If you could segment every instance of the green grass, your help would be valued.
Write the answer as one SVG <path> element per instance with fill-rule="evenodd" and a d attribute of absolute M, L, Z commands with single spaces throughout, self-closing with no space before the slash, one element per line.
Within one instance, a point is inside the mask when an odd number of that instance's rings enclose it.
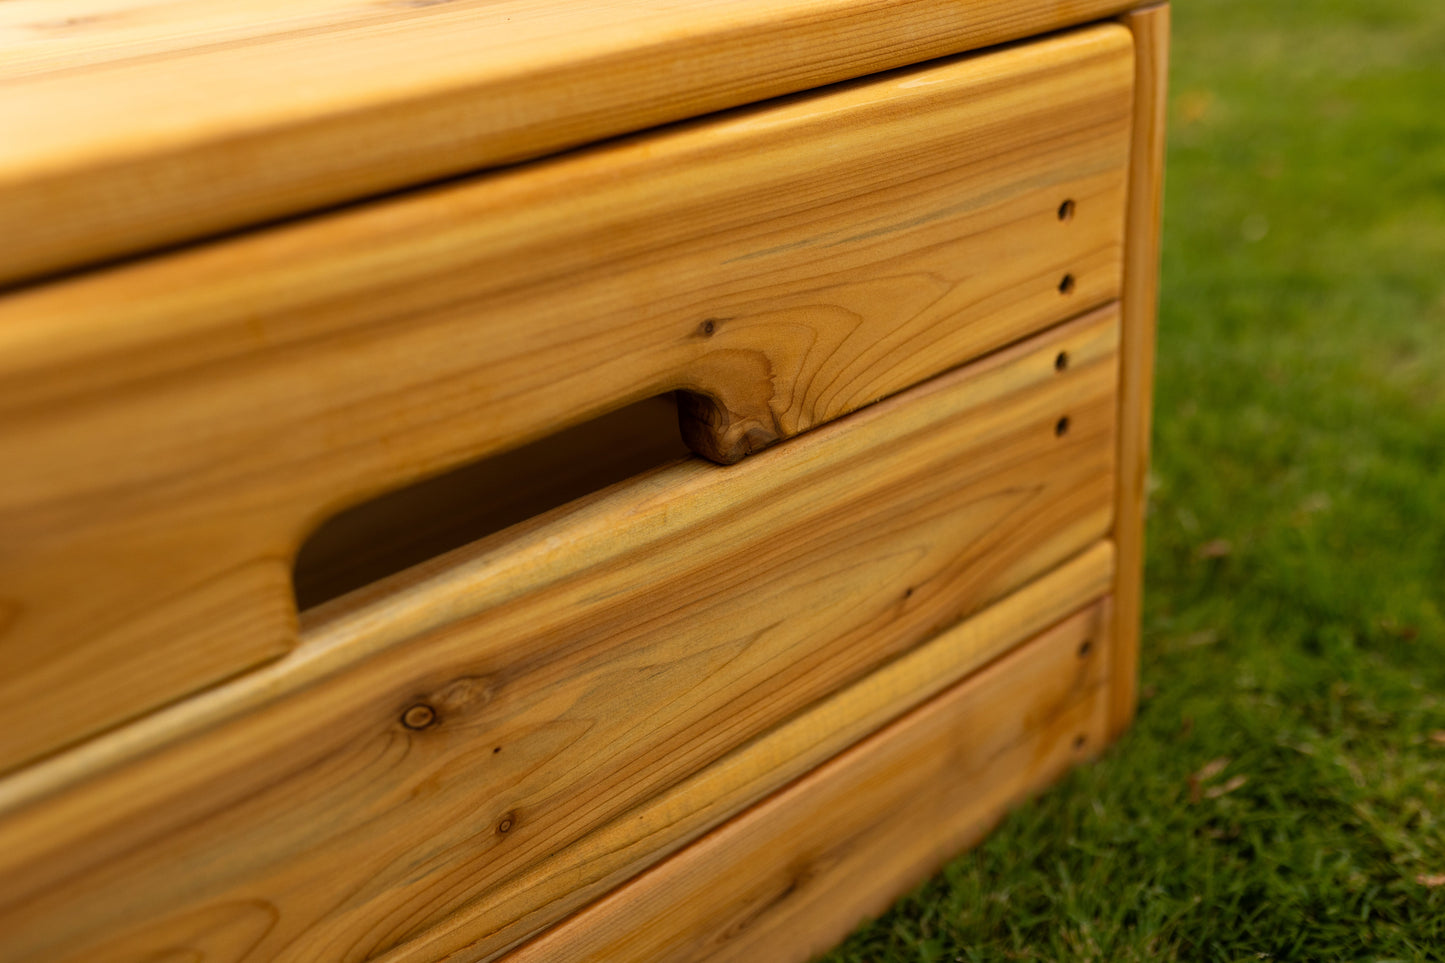
<path fill-rule="evenodd" d="M 1445 885 L 1426 885 L 1445 871 L 1445 3 L 1440 0 L 1181 0 L 1175 5 L 1168 176 L 1140 715 L 1133 730 L 1100 760 L 1013 814 L 981 848 L 958 860 L 828 957 L 828 961 L 1445 960 Z M 1218 758 L 1229 761 L 1206 785 L 1244 784 L 1224 794 L 1190 793 L 1190 776 Z"/>

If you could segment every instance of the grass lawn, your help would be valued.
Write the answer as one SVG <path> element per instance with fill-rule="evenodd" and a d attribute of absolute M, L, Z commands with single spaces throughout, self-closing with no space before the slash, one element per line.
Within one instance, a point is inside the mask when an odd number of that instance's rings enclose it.
<path fill-rule="evenodd" d="M 1445 960 L 1445 0 L 1179 0 L 1175 5 L 1166 217 L 1141 709 L 1135 728 L 1099 762 L 1013 814 L 980 849 L 958 860 L 828 957 L 828 961 L 979 960 Z"/>

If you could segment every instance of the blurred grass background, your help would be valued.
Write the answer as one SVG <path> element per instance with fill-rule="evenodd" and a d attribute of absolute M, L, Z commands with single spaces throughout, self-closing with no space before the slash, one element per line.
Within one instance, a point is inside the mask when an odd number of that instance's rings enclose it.
<path fill-rule="evenodd" d="M 1445 0 L 1176 0 L 1174 10 L 1164 247 L 1140 715 L 1133 730 L 1098 762 L 1012 815 L 995 834 L 827 957 L 828 961 L 1416 961 L 1445 959 L 1445 270 Z"/>

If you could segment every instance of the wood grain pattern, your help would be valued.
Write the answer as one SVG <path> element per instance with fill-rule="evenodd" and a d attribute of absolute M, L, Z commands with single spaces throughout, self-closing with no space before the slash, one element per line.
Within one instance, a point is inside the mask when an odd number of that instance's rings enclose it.
<path fill-rule="evenodd" d="M 588 902 L 779 786 L 826 761 L 829 757 L 1064 615 L 1083 600 L 1097 597 L 1113 576 L 1114 546 L 1104 541 L 991 608 L 893 662 L 620 819 L 585 838 L 576 850 L 546 860 L 499 892 L 497 904 L 478 901 L 383 957 L 389 963 L 457 963 L 494 957 L 528 932 Z M 545 915 L 530 910 L 538 903 L 546 903 Z M 669 845 L 658 847 L 658 838 L 669 838 Z"/>
<path fill-rule="evenodd" d="M 507 963 L 689 963 L 696 961 L 801 963 L 832 947 L 867 917 L 879 914 L 898 896 L 986 833 L 1011 806 L 1099 750 L 1107 734 L 1109 669 L 1104 602 L 1073 616 L 905 716 L 503 959 Z"/>
<path fill-rule="evenodd" d="M 1130 163 L 1119 402 L 1119 484 L 1116 497 L 1115 538 L 1119 551 L 1118 581 L 1115 590 L 1117 617 L 1114 663 L 1117 671 L 1110 725 L 1115 734 L 1123 731 L 1133 718 L 1137 702 L 1138 651 L 1141 634 L 1145 523 L 1152 409 L 1163 189 L 1169 35 L 1169 6 L 1153 6 L 1122 18 L 1136 38 L 1136 87 Z"/>
<path fill-rule="evenodd" d="M 915 0 L 882 4 L 861 0 L 629 0 L 391 0 L 206 0 L 9 0 L 0 6 L 0 259 L 0 283 L 95 262 L 518 160 L 661 124 L 1114 15 L 1133 5 L 1129 0 Z"/>
<path fill-rule="evenodd" d="M 654 395 L 680 390 L 687 401 L 686 437 L 695 448 L 723 461 L 828 420 L 1115 297 L 1119 289 L 1132 63 L 1130 33 L 1113 23 L 1013 48 L 901 72 L 557 158 L 440 189 L 0 297 L 0 579 L 0 772 L 283 654 L 298 638 L 288 570 L 299 543 L 326 518 L 356 503 Z M 1075 217 L 1059 219 L 1063 199 L 1076 200 Z"/>
<path fill-rule="evenodd" d="M 1113 548 L 1099 544 L 1058 568 L 1109 529 L 1112 509 L 1117 315 L 1106 309 L 726 469 L 696 460 L 665 468 L 307 614 L 306 642 L 281 662 L 13 776 L 0 785 L 0 960 L 122 960 L 193 950 L 209 961 L 475 959 L 512 946 L 850 744 L 1004 650 L 1108 590 Z"/>

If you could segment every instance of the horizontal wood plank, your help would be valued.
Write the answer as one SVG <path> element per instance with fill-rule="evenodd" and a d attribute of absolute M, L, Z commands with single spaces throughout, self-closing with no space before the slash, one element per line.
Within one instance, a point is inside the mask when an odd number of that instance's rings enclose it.
<path fill-rule="evenodd" d="M 517 168 L 477 180 L 0 297 L 0 592 L 0 772 L 289 652 L 298 640 L 288 569 L 300 543 L 326 518 L 365 500 L 661 393 L 680 392 L 689 444 L 723 462 L 815 426 L 1115 297 L 1119 289 L 1132 62 L 1130 33 L 1112 24 L 861 82 Z"/>
<path fill-rule="evenodd" d="M 0 257 L 0 283 L 120 256 L 542 154 L 628 132 L 1112 15 L 1132 5 L 1128 0 L 913 0 L 883 5 L 859 0 L 696 0 L 682 5 L 654 0 L 478 0 L 374 2 L 367 0 L 206 0 L 12 0 L 0 5 Z"/>
<path fill-rule="evenodd" d="M 1112 508 L 1117 314 L 1108 308 L 726 469 L 695 460 L 660 470 L 307 613 L 304 644 L 281 662 L 0 782 L 0 960 L 128 960 L 183 947 L 209 960 L 470 959 L 509 948 L 1107 589 L 1113 549 L 1099 545 L 1035 582 L 1107 532 Z"/>
<path fill-rule="evenodd" d="M 1068 766 L 1093 755 L 1103 745 L 1110 674 L 1104 602 L 1074 615 L 744 813 L 505 958 L 505 963 L 689 963 L 696 961 L 801 963 L 832 947 L 867 917 L 880 914 L 892 901 L 989 830 L 1020 799 L 1054 780 Z"/>

